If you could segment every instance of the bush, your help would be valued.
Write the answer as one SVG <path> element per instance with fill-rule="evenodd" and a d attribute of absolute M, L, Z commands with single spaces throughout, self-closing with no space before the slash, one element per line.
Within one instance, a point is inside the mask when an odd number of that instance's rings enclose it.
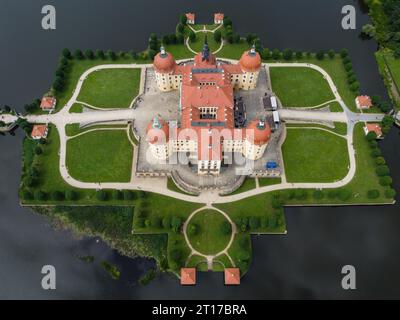
<path fill-rule="evenodd" d="M 220 30 L 216 30 L 214 33 L 214 40 L 218 43 L 220 43 L 222 38 L 222 35 Z"/>
<path fill-rule="evenodd" d="M 274 49 L 272 52 L 272 58 L 275 60 L 279 60 L 281 56 L 281 54 L 279 50 L 278 49 Z"/>
<path fill-rule="evenodd" d="M 261 54 L 263 60 L 267 60 L 271 59 L 272 54 L 270 50 L 268 48 L 264 48 L 262 54 L 262 56 Z"/>
<path fill-rule="evenodd" d="M 264 229 L 268 228 L 269 225 L 269 221 L 268 216 L 263 216 L 261 219 L 261 227 Z"/>
<path fill-rule="evenodd" d="M 135 229 L 140 228 L 144 228 L 145 226 L 145 220 L 143 218 L 139 218 L 135 217 L 133 220 L 133 225 Z"/>
<path fill-rule="evenodd" d="M 105 59 L 105 54 L 103 50 L 96 50 L 96 57 L 99 59 Z"/>
<path fill-rule="evenodd" d="M 28 187 L 32 187 L 36 186 L 38 181 L 37 182 L 37 178 L 31 176 L 27 176 L 24 181 L 24 184 Z"/>
<path fill-rule="evenodd" d="M 329 190 L 328 194 L 328 198 L 331 199 L 336 199 L 334 198 L 338 197 L 338 191 L 336 190 Z"/>
<path fill-rule="evenodd" d="M 295 192 L 295 198 L 298 200 L 303 200 L 307 199 L 307 194 L 306 190 L 302 189 L 297 189 Z"/>
<path fill-rule="evenodd" d="M 113 190 L 113 191 L 112 195 L 114 200 L 122 200 L 124 197 L 124 193 L 123 195 L 122 191 L 118 190 Z"/>
<path fill-rule="evenodd" d="M 66 199 L 70 201 L 73 201 L 78 199 L 78 193 L 72 190 L 68 190 L 67 192 L 66 190 L 65 196 L 66 194 Z"/>
<path fill-rule="evenodd" d="M 375 159 L 376 165 L 381 166 L 381 165 L 385 165 L 386 163 L 385 159 L 382 157 L 378 157 Z"/>
<path fill-rule="evenodd" d="M 379 182 L 381 186 L 391 186 L 393 182 L 393 179 L 389 176 L 382 176 L 384 177 L 380 177 Z"/>
<path fill-rule="evenodd" d="M 342 49 L 340 52 L 341 59 L 342 58 L 346 58 L 348 55 L 348 50 L 346 49 Z"/>
<path fill-rule="evenodd" d="M 85 51 L 85 57 L 91 60 L 94 59 L 95 56 L 94 55 L 93 51 L 89 49 Z"/>
<path fill-rule="evenodd" d="M 188 235 L 192 236 L 197 234 L 199 230 L 198 226 L 196 225 L 198 224 L 192 223 L 190 225 L 189 223 L 188 230 Z"/>
<path fill-rule="evenodd" d="M 255 230 L 259 228 L 260 226 L 260 221 L 259 217 L 250 217 L 249 222 L 250 228 L 253 230 Z"/>
<path fill-rule="evenodd" d="M 123 193 L 123 199 L 126 200 L 133 200 L 134 198 L 135 193 L 133 191 L 129 190 L 124 190 Z"/>
<path fill-rule="evenodd" d="M 366 138 L 368 141 L 372 141 L 377 139 L 377 136 L 375 132 L 373 131 L 369 132 L 368 133 L 366 136 Z"/>
<path fill-rule="evenodd" d="M 84 56 L 81 50 L 77 49 L 76 51 L 75 49 L 74 56 L 75 58 L 79 60 L 85 59 L 84 58 Z"/>
<path fill-rule="evenodd" d="M 303 52 L 301 51 L 297 51 L 295 54 L 296 59 L 299 60 L 303 59 Z"/>
<path fill-rule="evenodd" d="M 350 199 L 352 195 L 352 192 L 350 190 L 344 189 L 340 189 L 338 192 L 338 198 L 342 201 L 346 201 Z"/>
<path fill-rule="evenodd" d="M 292 60 L 293 56 L 293 51 L 290 49 L 285 49 L 283 50 L 283 54 L 282 54 L 284 59 L 288 61 L 291 60 Z"/>
<path fill-rule="evenodd" d="M 231 234 L 232 230 L 231 224 L 227 221 L 224 221 L 221 225 L 221 233 L 225 235 L 227 235 Z"/>
<path fill-rule="evenodd" d="M 52 192 L 51 196 L 52 200 L 57 201 L 63 201 L 65 197 L 64 193 L 60 191 L 55 191 L 53 192 Z"/>
<path fill-rule="evenodd" d="M 350 86 L 351 91 L 354 91 L 352 92 L 357 93 L 360 88 L 360 84 L 357 80 L 356 82 L 352 83 Z"/>
<path fill-rule="evenodd" d="M 108 197 L 108 196 L 107 192 L 103 190 L 100 190 L 96 192 L 96 198 L 101 201 L 106 201 Z"/>
<path fill-rule="evenodd" d="M 172 228 L 176 233 L 179 232 L 182 224 L 182 222 L 181 218 L 177 217 L 172 217 L 171 222 L 171 226 Z"/>
<path fill-rule="evenodd" d="M 369 190 L 367 193 L 367 197 L 370 199 L 375 199 L 379 198 L 380 194 L 378 190 Z"/>
<path fill-rule="evenodd" d="M 44 192 L 40 190 L 36 190 L 34 196 L 35 200 L 41 201 L 45 201 L 47 198 L 47 194 Z"/>
<path fill-rule="evenodd" d="M 269 228 L 276 228 L 277 224 L 277 216 L 275 215 L 273 215 L 269 217 L 268 220 L 268 224 Z"/>
<path fill-rule="evenodd" d="M 35 149 L 35 154 L 37 155 L 41 155 L 43 153 L 43 149 L 39 146 L 38 145 Z"/>
<path fill-rule="evenodd" d="M 369 141 L 369 144 L 372 149 L 374 149 L 378 147 L 378 142 L 376 140 L 373 140 Z"/>
<path fill-rule="evenodd" d="M 181 251 L 177 249 L 173 249 L 172 251 L 171 249 L 170 255 L 171 259 L 176 263 L 179 264 L 182 257 L 182 255 Z"/>
<path fill-rule="evenodd" d="M 164 229 L 168 229 L 168 231 L 171 227 L 171 217 L 167 216 L 163 218 L 162 221 L 162 226 Z"/>
<path fill-rule="evenodd" d="M 237 257 L 239 261 L 245 261 L 245 262 L 250 260 L 250 256 L 251 257 L 249 252 L 245 250 L 242 250 L 238 252 Z"/>
<path fill-rule="evenodd" d="M 351 62 L 348 62 L 344 64 L 344 67 L 347 72 L 353 71 L 353 67 Z"/>
<path fill-rule="evenodd" d="M 66 48 L 62 50 L 62 56 L 66 58 L 67 59 L 71 59 L 72 57 L 72 55 L 69 49 Z"/>
<path fill-rule="evenodd" d="M 31 200 L 33 199 L 33 195 L 30 191 L 26 190 L 25 189 L 22 193 L 22 195 L 23 199 L 27 200 Z"/>
<path fill-rule="evenodd" d="M 342 58 L 343 65 L 344 64 L 351 63 L 351 59 L 347 56 L 344 58 Z"/>
<path fill-rule="evenodd" d="M 322 190 L 315 190 L 313 194 L 313 198 L 317 200 L 320 200 L 324 198 L 324 194 Z"/>
<path fill-rule="evenodd" d="M 195 42 L 196 40 L 196 35 L 194 31 L 190 31 L 189 36 L 189 38 L 191 42 Z"/>
<path fill-rule="evenodd" d="M 283 201 L 281 199 L 277 198 L 273 198 L 272 201 L 272 206 L 275 210 L 276 209 L 282 208 L 283 204 Z"/>
<path fill-rule="evenodd" d="M 380 157 L 382 154 L 381 150 L 378 148 L 376 148 L 371 151 L 371 156 L 374 157 Z"/>
<path fill-rule="evenodd" d="M 377 175 L 381 177 L 384 176 L 389 175 L 390 171 L 388 166 L 386 165 L 381 165 L 377 167 L 376 170 Z"/>
<path fill-rule="evenodd" d="M 336 53 L 334 53 L 336 52 L 332 49 L 328 51 L 328 55 L 330 59 L 333 59 L 334 58 Z"/>
<path fill-rule="evenodd" d="M 385 192 L 385 197 L 389 199 L 394 199 L 396 195 L 396 191 L 394 189 L 390 188 L 388 189 L 386 189 Z"/>
<path fill-rule="evenodd" d="M 323 50 L 319 50 L 316 55 L 316 58 L 319 60 L 323 60 L 325 56 L 325 52 Z"/>

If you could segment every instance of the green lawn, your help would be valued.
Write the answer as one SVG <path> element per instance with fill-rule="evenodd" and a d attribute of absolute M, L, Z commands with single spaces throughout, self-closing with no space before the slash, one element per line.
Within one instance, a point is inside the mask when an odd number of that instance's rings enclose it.
<path fill-rule="evenodd" d="M 400 107 L 400 89 L 399 91 L 400 85 L 400 60 L 393 57 L 393 52 L 389 50 L 381 49 L 375 53 L 376 58 L 379 68 L 382 77 L 388 92 L 392 100 L 395 104 L 395 108 L 396 107 L 398 111 Z"/>
<path fill-rule="evenodd" d="M 246 178 L 243 183 L 238 189 L 228 195 L 232 195 L 242 193 L 253 189 L 257 187 L 256 186 L 255 179 L 253 178 Z"/>
<path fill-rule="evenodd" d="M 105 69 L 96 71 L 90 74 L 84 82 L 81 91 L 77 100 L 81 101 L 100 108 L 125 108 L 129 107 L 133 99 L 137 96 L 139 91 L 141 69 Z"/>
<path fill-rule="evenodd" d="M 329 107 L 331 112 L 343 112 L 343 109 L 340 104 L 336 101 L 334 102 L 329 103 Z"/>
<path fill-rule="evenodd" d="M 282 178 L 258 178 L 259 182 L 259 186 L 261 187 L 273 185 L 280 184 L 282 182 L 281 179 Z"/>
<path fill-rule="evenodd" d="M 285 107 L 311 107 L 319 105 L 335 98 L 327 82 L 324 78 L 322 74 L 315 70 L 304 67 L 271 67 L 270 70 L 271 81 L 273 90 Z"/>
<path fill-rule="evenodd" d="M 83 107 L 85 107 L 81 104 L 76 103 L 70 108 L 69 112 L 72 113 L 82 113 L 83 111 Z"/>
<path fill-rule="evenodd" d="M 190 225 L 195 225 L 198 229 L 195 235 L 191 235 L 188 231 L 189 235 L 189 240 L 193 247 L 199 252 L 206 255 L 209 255 L 218 253 L 225 249 L 231 237 L 231 234 L 225 234 L 221 231 L 221 227 L 224 222 L 227 221 L 223 215 L 217 211 L 213 210 L 204 210 L 199 212 L 190 220 L 188 228 L 190 228 Z"/>
<path fill-rule="evenodd" d="M 341 179 L 345 177 L 348 171 L 349 164 L 349 160 L 346 140 L 337 136 L 321 130 L 315 129 L 309 129 L 305 130 L 299 129 L 287 129 L 287 136 L 282 148 L 286 174 L 288 182 L 333 182 Z"/>
<path fill-rule="evenodd" d="M 347 124 L 338 122 L 334 122 L 334 127 L 332 128 L 321 124 L 299 123 L 287 123 L 286 126 L 288 128 L 321 128 L 336 133 L 340 135 L 346 135 L 347 133 Z"/>
<path fill-rule="evenodd" d="M 129 182 L 131 178 L 132 163 L 133 155 L 133 148 L 127 137 L 126 131 L 122 130 L 112 130 L 107 131 L 98 131 L 90 132 L 72 139 L 67 142 L 67 166 L 72 177 L 83 182 Z"/>
<path fill-rule="evenodd" d="M 106 124 L 98 125 L 94 125 L 81 128 L 79 124 L 67 124 L 65 130 L 66 128 L 66 134 L 69 136 L 74 136 L 81 133 L 91 130 L 96 129 L 102 129 L 117 128 L 122 130 L 126 130 L 126 125 L 124 126 L 120 124 L 118 125 L 104 125 Z"/>
<path fill-rule="evenodd" d="M 244 52 L 250 49 L 251 45 L 250 45 L 243 39 L 241 39 L 239 43 L 233 44 L 225 43 L 223 48 L 222 49 L 217 55 L 218 57 L 223 58 L 234 59 L 239 60 Z"/>
<path fill-rule="evenodd" d="M 196 41 L 194 42 L 189 41 L 189 44 L 192 49 L 197 52 L 200 52 L 203 48 L 206 35 L 207 35 L 207 41 L 211 52 L 215 51 L 219 48 L 221 44 L 216 42 L 214 39 L 214 37 L 213 33 L 207 32 L 206 33 L 202 32 L 198 32 L 197 34 L 196 32 Z"/>

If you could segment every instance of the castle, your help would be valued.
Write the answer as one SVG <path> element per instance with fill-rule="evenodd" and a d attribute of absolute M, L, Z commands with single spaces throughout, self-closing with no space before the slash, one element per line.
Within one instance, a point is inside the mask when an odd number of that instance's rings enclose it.
<path fill-rule="evenodd" d="M 216 60 L 215 55 L 211 53 L 206 40 L 202 52 L 196 54 L 193 61 L 178 65 L 175 61 L 173 56 L 162 47 L 154 60 L 154 68 L 157 86 L 159 90 L 165 92 L 173 90 L 179 90 L 179 111 L 180 119 L 176 121 L 166 121 L 157 116 L 149 123 L 147 130 L 147 138 L 152 156 L 161 161 L 166 161 L 174 154 L 182 154 L 187 156 L 189 164 L 197 165 L 197 171 L 199 175 L 209 174 L 218 176 L 222 165 L 227 163 L 228 158 L 234 153 L 238 153 L 250 161 L 260 159 L 265 151 L 271 136 L 271 129 L 264 119 L 254 119 L 240 126 L 235 120 L 236 100 L 234 96 L 234 90 L 250 90 L 256 88 L 261 65 L 261 57 L 254 47 L 244 53 L 237 64 L 232 64 Z"/>

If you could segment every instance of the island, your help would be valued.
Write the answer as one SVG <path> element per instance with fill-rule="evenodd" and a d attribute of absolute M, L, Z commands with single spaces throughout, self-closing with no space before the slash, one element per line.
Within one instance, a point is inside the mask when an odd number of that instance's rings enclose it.
<path fill-rule="evenodd" d="M 181 15 L 175 34 L 160 37 L 153 33 L 149 39 L 149 47 L 141 53 L 130 52 L 63 50 L 52 87 L 41 100 L 28 105 L 26 115 L 7 110 L 0 114 L 0 130 L 8 131 L 19 125 L 25 132 L 20 193 L 21 204 L 46 217 L 56 226 L 69 229 L 78 235 L 102 237 L 111 247 L 130 257 L 141 256 L 155 259 L 159 271 L 175 274 L 183 285 L 195 285 L 197 272 L 223 272 L 225 285 L 237 285 L 249 270 L 252 262 L 251 235 L 283 235 L 287 233 L 283 208 L 290 206 L 392 205 L 395 197 L 389 170 L 378 144 L 395 120 L 393 116 L 383 112 L 368 94 L 359 92 L 360 85 L 355 77 L 347 50 L 310 53 L 286 49 L 282 51 L 263 48 L 258 37 L 251 33 L 245 39 L 234 32 L 232 21 L 222 13 L 215 13 L 212 25 L 196 25 L 195 12 Z"/>

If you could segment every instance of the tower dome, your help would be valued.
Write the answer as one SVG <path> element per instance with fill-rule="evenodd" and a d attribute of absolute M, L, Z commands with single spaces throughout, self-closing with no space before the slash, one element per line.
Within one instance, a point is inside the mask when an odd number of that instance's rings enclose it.
<path fill-rule="evenodd" d="M 248 51 L 244 52 L 239 62 L 240 65 L 242 69 L 246 72 L 258 72 L 261 66 L 261 58 L 259 54 L 255 49 L 255 48 L 254 44 L 251 49 Z"/>
<path fill-rule="evenodd" d="M 146 134 L 146 139 L 149 143 L 154 144 L 165 144 L 169 139 L 169 126 L 167 122 L 161 119 L 160 119 L 156 116 L 149 124 L 146 131 L 147 135 Z"/>
<path fill-rule="evenodd" d="M 164 47 L 161 47 L 161 49 L 159 53 L 155 56 L 153 64 L 156 71 L 160 73 L 169 73 L 174 70 L 176 63 L 174 57 L 169 53 L 165 51 Z"/>
<path fill-rule="evenodd" d="M 262 145 L 266 144 L 269 140 L 271 135 L 271 130 L 269 125 L 262 119 L 258 120 L 254 120 L 250 122 L 246 129 L 246 139 L 255 145 Z"/>

